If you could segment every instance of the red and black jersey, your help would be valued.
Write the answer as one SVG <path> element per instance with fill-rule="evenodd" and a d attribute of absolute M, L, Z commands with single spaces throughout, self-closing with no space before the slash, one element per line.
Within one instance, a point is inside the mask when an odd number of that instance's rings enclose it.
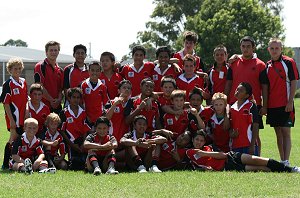
<path fill-rule="evenodd" d="M 269 85 L 269 93 L 268 108 L 274 108 L 286 106 L 288 102 L 290 94 L 291 82 L 291 81 L 295 80 L 299 80 L 299 73 L 295 62 L 292 58 L 282 55 L 278 61 L 268 61 L 266 71 L 267 81 Z"/>
<path fill-rule="evenodd" d="M 201 105 L 199 110 L 198 113 L 201 118 L 205 124 L 206 126 L 208 122 L 212 116 L 213 116 L 214 112 L 213 108 L 210 106 L 204 107 Z"/>
<path fill-rule="evenodd" d="M 161 95 L 159 95 L 157 101 L 159 102 L 160 106 L 171 105 L 172 105 L 171 98 L 166 98 L 165 96 Z"/>
<path fill-rule="evenodd" d="M 64 81 L 63 88 L 65 89 L 77 87 L 86 79 L 89 78 L 89 74 L 87 65 L 86 64 L 81 68 L 79 68 L 75 63 L 68 65 L 64 68 Z"/>
<path fill-rule="evenodd" d="M 57 65 L 52 66 L 49 62 L 47 58 L 45 60 L 40 62 L 35 65 L 34 72 L 34 77 L 35 83 L 42 83 L 43 87 L 47 90 L 48 94 L 53 98 L 58 98 L 59 95 L 63 89 L 63 72 L 62 68 Z M 43 98 L 43 102 L 48 106 L 51 107 L 50 102 Z"/>
<path fill-rule="evenodd" d="M 26 108 L 27 98 L 28 100 L 27 91 L 27 85 L 25 79 L 20 77 L 18 83 L 14 78 L 10 77 L 3 85 L 3 89 L 1 94 L 0 101 L 4 104 L 8 104 L 10 107 L 11 113 L 16 123 L 16 126 L 19 127 L 24 125 L 24 121 Z M 10 121 L 7 115 L 7 113 L 5 113 L 7 128 L 10 129 Z"/>
<path fill-rule="evenodd" d="M 211 167 L 215 170 L 220 171 L 224 169 L 226 161 L 226 159 L 217 159 L 210 157 L 201 157 L 200 154 L 196 153 L 198 152 L 198 149 L 188 149 L 186 152 L 187 157 L 191 160 L 193 164 L 199 167 L 203 166 L 210 167 Z M 208 152 L 213 152 L 213 149 L 209 146 L 204 146 L 201 150 Z"/>
<path fill-rule="evenodd" d="M 204 67 L 204 65 L 202 61 L 199 56 L 196 55 L 194 51 L 192 55 L 195 57 L 196 61 L 196 69 L 194 70 L 201 71 L 202 71 Z M 183 69 L 183 59 L 185 55 L 183 53 L 183 49 L 180 51 L 175 53 L 173 57 L 178 59 L 179 61 L 179 63 L 178 64 L 181 69 Z"/>
<path fill-rule="evenodd" d="M 178 88 L 178 89 L 187 91 L 186 92 L 186 101 L 188 101 L 189 97 L 189 93 L 196 87 L 200 88 L 204 90 L 205 89 L 204 84 L 204 79 L 195 74 L 191 79 L 187 79 L 184 75 L 184 73 L 183 72 L 176 80 L 176 84 Z"/>
<path fill-rule="evenodd" d="M 141 92 L 140 85 L 141 81 L 145 78 L 151 78 L 153 73 L 154 68 L 154 64 L 151 62 L 146 62 L 141 66 L 139 70 L 136 70 L 136 69 L 133 64 L 123 66 L 120 70 L 120 72 L 119 72 L 123 78 L 130 81 L 132 85 L 132 96 L 136 96 L 140 94 Z"/>
<path fill-rule="evenodd" d="M 32 163 L 35 159 L 35 158 L 44 153 L 42 147 L 40 140 L 37 138 L 35 136 L 31 142 L 27 139 L 26 132 L 24 133 L 14 141 L 12 149 L 12 155 L 17 155 L 21 157 L 24 161 L 27 158 L 31 159 Z"/>
<path fill-rule="evenodd" d="M 185 132 L 187 129 L 189 125 L 189 119 L 187 110 L 184 110 L 183 114 L 181 114 L 178 118 L 176 115 L 167 113 L 164 116 L 164 128 L 173 132 L 173 139 L 176 140 L 178 136 Z"/>
<path fill-rule="evenodd" d="M 101 81 L 107 88 L 108 95 L 110 99 L 113 99 L 118 96 L 118 87 L 120 83 L 123 79 L 123 78 L 120 74 L 116 73 L 115 73 L 109 78 L 103 73 L 100 74 L 100 79 Z"/>
<path fill-rule="evenodd" d="M 42 102 L 41 101 L 39 107 L 36 111 L 31 102 L 32 101 L 28 101 L 29 116 L 32 118 L 35 118 L 38 122 L 38 124 L 39 128 L 37 133 L 36 136 L 40 136 L 38 135 L 42 132 L 44 124 L 46 120 L 46 117 L 50 114 L 50 110 L 49 107 Z"/>
<path fill-rule="evenodd" d="M 86 113 L 90 121 L 94 123 L 97 119 L 98 118 L 103 115 L 104 106 L 108 101 L 107 88 L 98 78 L 98 80 L 97 84 L 93 87 L 89 77 L 88 79 L 82 82 L 81 87 L 81 88 L 83 92 L 83 99 Z"/>
<path fill-rule="evenodd" d="M 178 78 L 176 77 L 182 73 L 176 73 L 174 69 L 175 68 L 170 65 L 168 65 L 167 69 L 166 69 L 163 71 L 161 71 L 159 63 L 158 65 L 156 65 L 153 71 L 152 78 L 155 84 L 154 89 L 155 92 L 160 92 L 161 90 L 161 80 L 163 76 L 170 76 L 175 79 Z"/>
<path fill-rule="evenodd" d="M 237 106 L 237 102 L 236 102 L 231 106 L 230 110 L 231 128 L 237 131 L 238 131 L 238 135 L 236 138 L 232 138 L 232 149 L 240 148 L 245 147 L 249 147 L 251 142 L 252 136 L 252 124 L 254 123 L 258 123 L 258 113 L 257 108 L 255 104 L 248 100 L 247 100 L 239 107 Z"/>
<path fill-rule="evenodd" d="M 115 137 L 110 135 L 107 135 L 103 137 L 101 137 L 96 133 L 92 133 L 94 134 L 89 134 L 86 138 L 85 140 L 91 143 L 95 143 L 101 145 L 102 145 L 112 140 L 115 140 Z M 105 156 L 112 150 L 96 150 L 98 151 L 93 151 L 95 152 L 97 156 Z"/>
<path fill-rule="evenodd" d="M 227 71 L 229 66 L 226 64 L 224 64 L 221 68 L 221 69 L 222 70 L 218 71 L 214 68 L 216 67 L 215 65 L 213 66 L 212 67 L 208 73 L 209 79 L 209 90 L 212 96 L 215 93 L 219 92 L 223 93 L 225 88 L 226 80 Z"/>
<path fill-rule="evenodd" d="M 50 149 L 51 156 L 56 157 L 60 155 L 65 155 L 66 151 L 65 142 L 64 144 L 63 138 L 57 130 L 53 136 L 50 132 L 49 129 L 46 129 L 44 132 L 42 139 L 43 140 L 49 141 L 52 142 L 56 140 L 60 143 L 56 146 L 51 146 L 51 151 Z M 59 150 L 59 154 L 58 152 Z"/>
<path fill-rule="evenodd" d="M 152 131 L 156 129 L 156 119 L 160 119 L 159 114 L 158 103 L 157 105 L 156 101 L 152 101 L 152 108 L 150 110 L 146 110 L 145 108 L 140 111 L 140 115 L 144 115 L 147 119 L 148 125 L 147 131 Z M 137 97 L 134 101 L 133 103 L 134 109 L 138 108 L 142 101 L 141 97 Z"/>
<path fill-rule="evenodd" d="M 255 58 L 249 59 L 239 58 L 238 60 L 231 64 L 228 70 L 227 76 L 227 80 L 232 80 L 232 84 L 230 93 L 229 98 L 229 104 L 233 104 L 237 99 L 234 96 L 235 91 L 238 86 L 241 82 L 246 82 L 250 84 L 252 88 L 253 92 L 254 98 L 256 101 L 257 105 L 261 105 L 262 99 L 262 89 L 261 84 L 264 84 L 262 79 L 263 77 L 263 71 L 264 71 L 266 67 L 264 62 L 259 59 L 254 57 Z"/>
<path fill-rule="evenodd" d="M 80 137 L 84 137 L 89 130 L 91 129 L 89 125 L 88 124 L 85 111 L 79 106 L 78 105 L 79 111 L 78 109 L 78 113 L 76 116 L 74 113 L 70 108 L 70 106 L 67 106 L 61 111 L 60 116 L 62 124 L 61 129 L 61 130 L 66 132 L 66 133 L 69 137 L 70 141 L 75 142 L 73 141 Z"/>
<path fill-rule="evenodd" d="M 213 137 L 213 142 L 217 148 L 224 152 L 229 152 L 230 149 L 229 144 L 230 141 L 229 132 L 228 130 L 224 130 L 223 127 L 224 118 L 221 119 L 217 118 L 216 114 L 214 114 L 211 118 L 208 123 L 208 126 Z"/>

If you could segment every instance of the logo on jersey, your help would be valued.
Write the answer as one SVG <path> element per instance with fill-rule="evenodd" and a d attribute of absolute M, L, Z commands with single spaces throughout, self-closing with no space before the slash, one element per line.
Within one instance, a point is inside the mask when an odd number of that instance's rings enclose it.
<path fill-rule="evenodd" d="M 128 77 L 134 77 L 134 72 L 128 72 Z"/>
<path fill-rule="evenodd" d="M 20 94 L 19 88 L 14 88 L 13 91 L 14 95 L 16 95 Z"/>
<path fill-rule="evenodd" d="M 114 110 L 115 113 L 120 113 L 120 107 L 116 107 Z"/>
<path fill-rule="evenodd" d="M 169 125 L 173 125 L 174 124 L 173 119 L 167 119 L 167 124 Z"/>
<path fill-rule="evenodd" d="M 163 150 L 167 150 L 169 147 L 167 143 L 164 143 L 162 146 Z"/>
<path fill-rule="evenodd" d="M 27 152 L 27 146 L 22 146 L 21 148 L 22 152 Z"/>
<path fill-rule="evenodd" d="M 102 79 L 101 81 L 104 85 L 105 83 L 105 79 Z"/>
<path fill-rule="evenodd" d="M 202 157 L 197 153 L 192 156 L 196 159 L 195 160 L 201 159 L 200 158 Z"/>
<path fill-rule="evenodd" d="M 68 117 L 67 120 L 68 123 L 73 123 L 74 121 L 72 117 Z"/>
<path fill-rule="evenodd" d="M 154 75 L 153 76 L 153 80 L 156 81 L 158 80 L 158 75 L 156 74 Z"/>
<path fill-rule="evenodd" d="M 90 88 L 86 88 L 85 90 L 85 94 L 90 94 L 91 93 L 91 89 Z"/>

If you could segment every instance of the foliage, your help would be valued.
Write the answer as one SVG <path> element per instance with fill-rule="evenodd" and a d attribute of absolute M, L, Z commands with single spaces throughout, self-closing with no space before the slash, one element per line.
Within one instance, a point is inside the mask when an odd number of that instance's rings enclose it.
<path fill-rule="evenodd" d="M 15 40 L 11 39 L 10 39 L 4 43 L 3 46 L 9 46 L 24 47 L 28 47 L 28 44 L 24 41 L 20 39 Z"/>

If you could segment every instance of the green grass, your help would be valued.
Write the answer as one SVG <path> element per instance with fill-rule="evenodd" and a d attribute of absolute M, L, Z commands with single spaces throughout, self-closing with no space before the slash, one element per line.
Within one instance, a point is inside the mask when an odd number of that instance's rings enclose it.
<path fill-rule="evenodd" d="M 212 172 L 174 171 L 165 172 L 161 174 L 154 174 L 122 173 L 118 175 L 101 175 L 97 177 L 83 172 L 63 171 L 59 171 L 55 174 L 40 174 L 26 175 L 19 173 L 4 171 L 0 171 L 0 197 L 29 197 L 33 196 L 40 197 L 48 196 L 55 197 L 175 197 L 206 197 L 210 196 L 217 197 L 300 197 L 300 174 L 276 173 L 262 173 Z M 274 131 L 269 126 L 265 126 L 265 129 L 260 132 L 262 144 L 262 156 L 279 159 Z M 293 165 L 300 165 L 299 152 L 300 147 L 299 120 L 300 99 L 296 99 L 296 126 L 292 130 L 292 141 L 293 145 L 290 160 Z M 2 165 L 2 159 L 4 146 L 8 138 L 5 122 L 3 115 L 3 108 L 0 108 L 0 128 L 1 132 L 0 141 L 0 162 Z"/>

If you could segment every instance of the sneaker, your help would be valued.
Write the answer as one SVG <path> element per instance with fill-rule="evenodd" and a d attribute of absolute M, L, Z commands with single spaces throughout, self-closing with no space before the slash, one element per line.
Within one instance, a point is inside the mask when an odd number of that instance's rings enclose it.
<path fill-rule="evenodd" d="M 120 173 L 117 171 L 112 167 L 108 169 L 106 173 L 107 174 L 116 174 Z"/>
<path fill-rule="evenodd" d="M 101 170 L 100 167 L 96 167 L 94 170 L 93 174 L 96 175 L 100 175 L 101 174 Z"/>
<path fill-rule="evenodd" d="M 140 165 L 137 169 L 138 172 L 141 173 L 146 173 L 147 171 L 144 165 Z"/>
<path fill-rule="evenodd" d="M 296 167 L 293 167 L 291 172 L 298 173 L 300 173 L 300 168 L 295 166 Z"/>
<path fill-rule="evenodd" d="M 154 165 L 150 167 L 149 172 L 157 173 L 161 173 L 162 171 L 155 165 Z"/>
<path fill-rule="evenodd" d="M 290 162 L 288 160 L 284 160 L 280 162 L 282 163 L 286 166 L 290 166 Z"/>
<path fill-rule="evenodd" d="M 24 162 L 25 164 L 24 163 L 25 167 L 25 173 L 32 174 L 33 172 L 32 167 L 32 163 L 30 159 L 28 158 L 26 158 Z"/>
<path fill-rule="evenodd" d="M 53 174 L 56 173 L 56 168 L 52 167 L 50 168 L 46 168 L 42 170 L 39 171 L 39 173 L 49 173 Z"/>

